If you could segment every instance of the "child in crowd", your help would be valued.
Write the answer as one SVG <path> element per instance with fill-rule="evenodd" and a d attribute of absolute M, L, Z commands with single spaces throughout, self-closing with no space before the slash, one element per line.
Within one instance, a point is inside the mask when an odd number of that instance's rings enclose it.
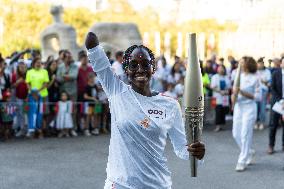
<path fill-rule="evenodd" d="M 43 101 L 41 96 L 40 95 L 38 90 L 33 88 L 28 96 L 28 131 L 26 135 L 27 138 L 30 138 L 34 136 L 35 132 L 38 132 L 38 136 L 39 138 L 43 138 L 42 127 L 43 109 Z"/>
<path fill-rule="evenodd" d="M 100 83 L 98 82 L 95 84 L 97 85 L 98 93 L 98 99 L 102 107 L 101 114 L 100 112 L 101 128 L 101 132 L 105 134 L 107 134 L 110 130 L 109 123 L 110 117 L 110 113 L 108 99 L 105 92 L 104 91 Z"/>
<path fill-rule="evenodd" d="M 60 138 L 64 136 L 67 137 L 71 136 L 69 134 L 69 133 L 73 127 L 73 122 L 72 118 L 73 106 L 72 101 L 70 101 L 67 93 L 65 92 L 61 92 L 61 99 L 58 103 L 56 108 L 57 110 L 56 128 L 60 131 L 59 132 L 58 137 Z"/>
<path fill-rule="evenodd" d="M 11 103 L 11 93 L 7 91 L 6 90 L 3 94 L 3 100 L 1 104 L 0 102 L 0 111 L 1 117 L 0 132 L 1 140 L 5 141 L 11 138 L 12 132 L 13 119 L 16 111 L 16 107 L 15 105 Z"/>
<path fill-rule="evenodd" d="M 95 111 L 95 104 L 99 103 L 98 102 L 97 93 L 97 87 L 95 84 L 95 77 L 94 73 L 90 73 L 88 76 L 88 81 L 87 85 L 85 89 L 84 96 L 84 101 L 87 102 L 88 106 L 88 108 L 86 122 L 84 130 L 84 135 L 86 136 L 90 136 L 91 134 L 98 135 L 99 133 L 98 125 L 99 117 L 97 113 Z M 90 123 L 92 128 L 92 130 L 90 134 L 89 127 Z"/>

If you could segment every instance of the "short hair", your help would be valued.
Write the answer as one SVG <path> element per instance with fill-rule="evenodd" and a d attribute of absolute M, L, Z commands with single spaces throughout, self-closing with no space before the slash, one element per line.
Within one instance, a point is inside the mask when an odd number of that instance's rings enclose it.
<path fill-rule="evenodd" d="M 121 51 L 117 51 L 115 55 L 115 58 L 122 57 L 123 57 L 123 53 L 125 52 Z"/>
<path fill-rule="evenodd" d="M 264 63 L 264 57 L 260 57 L 257 61 L 257 63 Z"/>
<path fill-rule="evenodd" d="M 251 73 L 256 73 L 257 69 L 257 64 L 254 58 L 249 56 L 245 56 L 242 58 L 244 61 L 244 67 Z"/>
<path fill-rule="evenodd" d="M 155 58 L 154 54 L 150 49 L 143 45 L 132 45 L 134 46 L 129 47 L 125 52 L 123 56 L 123 60 L 122 65 L 123 63 L 123 68 L 125 71 L 128 67 L 130 61 L 131 55 L 132 52 L 137 48 L 141 48 L 147 51 L 149 55 L 151 60 L 150 61 L 151 66 L 152 65 L 154 73 L 156 69 Z"/>
<path fill-rule="evenodd" d="M 78 59 L 79 61 L 83 58 L 87 57 L 86 51 L 84 50 L 80 51 L 79 51 L 78 55 Z"/>

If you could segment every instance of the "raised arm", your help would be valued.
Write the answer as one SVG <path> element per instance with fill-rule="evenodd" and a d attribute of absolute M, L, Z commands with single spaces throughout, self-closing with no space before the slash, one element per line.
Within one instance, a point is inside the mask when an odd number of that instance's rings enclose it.
<path fill-rule="evenodd" d="M 88 57 L 94 71 L 96 72 L 98 80 L 99 80 L 108 98 L 112 96 L 127 90 L 127 85 L 120 80 L 113 72 L 111 68 L 111 66 L 107 57 L 105 53 L 102 48 L 102 47 L 99 46 L 99 42 L 97 37 L 94 33 L 90 32 L 89 32 L 87 36 L 85 44 L 87 49 L 88 49 Z"/>

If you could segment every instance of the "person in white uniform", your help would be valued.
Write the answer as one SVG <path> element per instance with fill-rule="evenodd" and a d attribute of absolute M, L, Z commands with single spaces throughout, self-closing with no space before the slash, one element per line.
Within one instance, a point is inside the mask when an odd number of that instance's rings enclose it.
<path fill-rule="evenodd" d="M 163 96 L 150 90 L 150 80 L 152 75 L 155 70 L 154 55 L 146 46 L 132 46 L 125 51 L 123 63 L 130 85 L 127 85 L 116 76 L 111 69 L 110 64 L 103 50 L 99 45 L 98 37 L 93 33 L 88 33 L 85 44 L 88 51 L 88 56 L 94 70 L 108 98 L 110 104 L 111 118 L 111 135 L 107 168 L 107 177 L 104 188 L 109 189 L 113 188 L 118 189 L 170 189 L 172 184 L 171 178 L 171 174 L 166 164 L 166 159 L 164 152 L 167 136 L 170 138 L 177 156 L 185 160 L 189 158 L 189 152 L 198 159 L 202 159 L 205 153 L 205 146 L 202 142 L 198 142 L 191 144 L 187 144 L 182 117 L 181 109 L 177 101 L 169 97 Z"/>
<path fill-rule="evenodd" d="M 233 131 L 232 129 L 233 136 L 237 144 L 240 149 L 240 152 L 236 168 L 234 169 L 237 171 L 244 171 L 248 165 L 252 163 L 255 152 L 252 148 L 253 129 L 257 116 L 257 106 L 256 102 L 260 99 L 260 83 L 258 78 L 256 74 L 257 69 L 257 65 L 255 60 L 251 57 L 243 57 L 240 62 L 242 65 L 242 70 L 240 82 L 240 88 L 234 88 L 233 93 L 238 93 L 238 98 L 237 96 L 235 107 L 234 105 L 233 120 Z M 235 100 L 233 95 L 232 95 L 233 103 Z"/>

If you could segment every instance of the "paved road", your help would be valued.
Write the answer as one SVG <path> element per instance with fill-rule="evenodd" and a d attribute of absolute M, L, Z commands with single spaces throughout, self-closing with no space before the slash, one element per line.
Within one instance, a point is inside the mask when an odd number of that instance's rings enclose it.
<path fill-rule="evenodd" d="M 106 175 L 105 170 L 108 153 L 109 135 L 100 135 L 102 136 L 88 138 L 84 137 L 61 139 L 53 138 L 41 140 L 25 140 L 19 139 L 8 142 L 4 144 L 0 142 L 0 189 L 102 189 Z M 266 155 L 265 151 L 267 146 L 267 130 L 255 132 L 254 139 L 254 146 L 257 151 L 257 155 L 256 164 L 251 166 L 246 172 L 240 173 L 235 172 L 234 170 L 238 154 L 238 149 L 231 136 L 231 132 L 229 128 L 219 133 L 213 133 L 209 127 L 204 133 L 204 140 L 207 145 L 207 152 L 204 165 L 199 168 L 199 178 L 189 178 L 189 162 L 178 159 L 173 152 L 171 145 L 167 145 L 166 154 L 173 179 L 173 189 L 187 189 L 189 188 L 200 189 L 264 189 L 268 188 L 279 189 L 284 188 L 284 173 L 283 169 L 284 163 L 284 153 L 280 151 L 280 135 L 278 135 L 277 153 L 272 156 Z"/>

